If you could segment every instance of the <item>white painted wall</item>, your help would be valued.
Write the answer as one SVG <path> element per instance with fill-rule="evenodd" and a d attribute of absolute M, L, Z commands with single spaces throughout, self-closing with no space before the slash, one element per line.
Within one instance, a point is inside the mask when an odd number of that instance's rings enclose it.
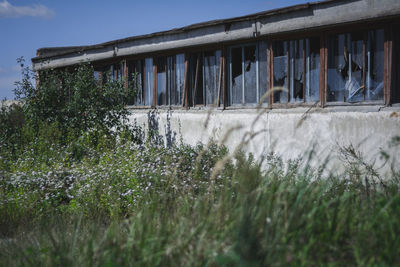
<path fill-rule="evenodd" d="M 172 131 L 176 132 L 178 141 L 181 135 L 184 142 L 193 145 L 199 142 L 206 143 L 211 138 L 223 143 L 232 151 L 242 142 L 244 136 L 257 132 L 261 132 L 252 139 L 243 150 L 253 153 L 258 159 L 272 151 L 280 155 L 285 159 L 293 159 L 304 156 L 309 150 L 314 149 L 315 155 L 312 164 L 322 164 L 326 158 L 330 158 L 328 169 L 335 172 L 343 171 L 343 165 L 340 160 L 339 146 L 347 146 L 352 145 L 365 156 L 366 161 L 370 163 L 375 162 L 375 167 L 382 166 L 383 160 L 379 154 L 382 149 L 391 156 L 391 162 L 395 163 L 395 167 L 399 169 L 400 147 L 390 147 L 389 143 L 392 137 L 400 135 L 400 107 L 394 107 L 386 108 L 378 106 L 353 106 L 349 107 L 332 107 L 311 109 L 302 107 L 287 109 L 263 109 L 201 110 L 173 110 L 157 109 L 160 134 L 165 136 L 167 121 L 167 113 L 170 112 L 170 122 Z M 132 109 L 131 122 L 136 121 L 140 125 L 147 127 L 149 109 Z M 379 171 L 384 174 L 391 169 L 388 164 Z"/>

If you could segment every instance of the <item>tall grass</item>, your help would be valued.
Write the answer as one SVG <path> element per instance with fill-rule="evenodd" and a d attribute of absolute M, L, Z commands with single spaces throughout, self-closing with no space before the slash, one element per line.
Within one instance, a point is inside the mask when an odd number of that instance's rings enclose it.
<path fill-rule="evenodd" d="M 237 153 L 235 166 L 229 162 L 213 182 L 211 169 L 216 159 L 210 155 L 203 157 L 202 171 L 196 170 L 199 165 L 196 160 L 203 148 L 184 147 L 167 153 L 160 147 L 157 152 L 146 151 L 150 162 L 159 157 L 158 167 L 154 166 L 153 176 L 148 174 L 136 180 L 145 187 L 137 194 L 135 199 L 121 200 L 121 189 L 135 172 L 144 166 L 133 166 L 121 175 L 114 173 L 111 167 L 107 169 L 101 168 L 96 172 L 104 174 L 99 180 L 92 175 L 89 182 L 94 189 L 88 190 L 83 196 L 78 196 L 78 186 L 68 194 L 74 195 L 69 201 L 47 204 L 45 213 L 38 211 L 32 218 L 18 229 L 2 237 L 0 245 L 0 261 L 3 266 L 36 265 L 68 265 L 77 266 L 118 265 L 163 266 L 290 265 L 393 265 L 400 261 L 400 203 L 399 184 L 395 177 L 383 183 L 373 178 L 361 179 L 350 172 L 342 177 L 321 178 L 319 172 L 299 167 L 300 161 L 293 161 L 286 164 L 273 154 L 267 158 L 268 168 L 262 171 L 259 163 L 241 153 Z M 129 166 L 130 159 L 122 163 L 121 158 L 135 151 L 132 147 L 122 153 L 115 153 L 112 162 L 119 162 L 120 169 Z M 173 156 L 179 164 L 170 172 L 161 172 L 165 166 L 171 166 Z M 5 216 L 12 216 L 15 210 L 9 205 L 2 205 Z M 124 209 L 118 203 L 137 203 Z M 212 155 L 220 150 L 215 145 Z M 221 160 L 225 154 L 217 154 Z M 16 220 L 16 224 L 24 220 Z"/>

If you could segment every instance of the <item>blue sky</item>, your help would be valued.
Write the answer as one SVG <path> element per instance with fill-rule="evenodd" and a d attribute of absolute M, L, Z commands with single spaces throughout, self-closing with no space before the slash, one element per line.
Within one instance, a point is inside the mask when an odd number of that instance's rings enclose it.
<path fill-rule="evenodd" d="M 191 24 L 210 20 L 234 17 L 258 12 L 307 2 L 303 0 L 203 0 L 170 0 L 166 1 L 156 0 L 139 1 L 131 0 L 98 0 L 94 1 L 84 0 L 0 0 L 0 99 L 13 99 L 14 82 L 21 79 L 20 70 L 16 62 L 17 58 L 23 56 L 28 64 L 32 64 L 30 59 L 36 55 L 36 49 L 43 47 L 83 45 L 89 45 L 121 38 L 166 30 Z"/>

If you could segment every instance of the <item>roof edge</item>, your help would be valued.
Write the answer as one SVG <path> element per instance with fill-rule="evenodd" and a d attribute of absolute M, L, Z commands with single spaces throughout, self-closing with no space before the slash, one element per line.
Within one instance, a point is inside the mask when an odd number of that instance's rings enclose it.
<path fill-rule="evenodd" d="M 256 13 L 224 19 L 220 19 L 197 23 L 164 31 L 156 32 L 148 34 L 133 36 L 92 45 L 76 46 L 54 47 L 45 47 L 37 49 L 37 56 L 31 59 L 33 63 L 35 62 L 59 56 L 63 56 L 74 53 L 87 51 L 87 50 L 103 48 L 113 45 L 117 45 L 123 43 L 131 41 L 149 38 L 165 35 L 185 32 L 186 31 L 218 25 L 251 20 L 263 17 L 267 17 L 296 11 L 311 8 L 309 7 L 313 6 L 341 0 L 324 0 L 322 1 L 308 2 L 303 4 L 299 4 L 286 7 L 273 9 Z M 44 55 L 41 53 L 48 53 Z"/>

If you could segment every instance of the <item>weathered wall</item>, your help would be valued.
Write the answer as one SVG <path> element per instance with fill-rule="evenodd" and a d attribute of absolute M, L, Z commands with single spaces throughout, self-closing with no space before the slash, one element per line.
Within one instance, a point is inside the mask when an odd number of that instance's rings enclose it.
<path fill-rule="evenodd" d="M 249 134 L 258 133 L 243 149 L 247 152 L 251 152 L 259 159 L 271 151 L 275 152 L 285 159 L 292 159 L 303 156 L 312 149 L 314 153 L 313 164 L 323 164 L 325 159 L 329 158 L 329 170 L 336 171 L 344 170 L 340 160 L 339 147 L 352 145 L 363 154 L 367 162 L 374 163 L 377 168 L 384 162 L 379 151 L 383 150 L 391 156 L 391 162 L 397 162 L 400 157 L 400 147 L 390 147 L 389 143 L 394 136 L 400 136 L 400 107 L 387 108 L 375 106 L 360 107 L 341 107 L 317 108 L 298 108 L 274 110 L 264 109 L 208 110 L 155 110 L 155 117 L 159 131 L 164 137 L 170 133 L 178 140 L 182 137 L 184 142 L 193 145 L 199 142 L 206 143 L 211 138 L 223 143 L 232 151 L 244 140 L 248 140 Z M 148 126 L 149 116 L 149 110 L 133 109 L 130 119 L 141 125 Z M 390 170 L 390 166 L 386 165 L 380 172 L 386 172 Z"/>

